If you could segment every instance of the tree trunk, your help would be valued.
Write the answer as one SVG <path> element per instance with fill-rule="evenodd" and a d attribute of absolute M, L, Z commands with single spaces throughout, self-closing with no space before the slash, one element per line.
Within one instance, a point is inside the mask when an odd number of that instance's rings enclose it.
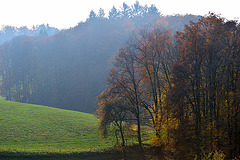
<path fill-rule="evenodd" d="M 124 148 L 125 144 L 125 141 L 122 127 L 121 126 L 120 130 L 122 141 L 122 145 Z"/>
<path fill-rule="evenodd" d="M 140 118 L 138 114 L 137 119 L 137 124 L 138 130 L 137 128 L 138 140 L 139 146 L 141 153 L 142 151 L 142 144 L 141 135 L 141 131 Z"/>

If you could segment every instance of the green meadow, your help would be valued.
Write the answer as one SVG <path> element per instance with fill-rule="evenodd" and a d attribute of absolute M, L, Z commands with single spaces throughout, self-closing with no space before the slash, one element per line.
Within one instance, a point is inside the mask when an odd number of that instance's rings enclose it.
<path fill-rule="evenodd" d="M 115 139 L 111 137 L 104 141 L 100 139 L 100 134 L 97 128 L 97 119 L 95 115 L 80 112 L 60 109 L 44 106 L 20 103 L 1 100 L 0 103 L 0 152 L 28 152 L 35 153 L 33 152 L 50 153 L 64 153 L 88 151 L 92 151 L 105 148 L 112 147 L 115 143 Z"/>

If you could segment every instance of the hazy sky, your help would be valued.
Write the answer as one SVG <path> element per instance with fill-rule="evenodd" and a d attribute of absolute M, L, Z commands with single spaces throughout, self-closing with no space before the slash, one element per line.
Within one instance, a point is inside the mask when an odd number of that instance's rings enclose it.
<path fill-rule="evenodd" d="M 98 12 L 99 8 L 103 8 L 105 10 L 105 14 L 109 12 L 113 5 L 117 8 L 121 7 L 123 2 L 125 2 L 129 5 L 132 5 L 136 0 L 0 0 L 0 26 L 5 25 L 22 26 L 26 26 L 30 28 L 34 25 L 41 24 L 45 24 L 62 29 L 76 26 L 80 21 L 85 21 L 89 14 L 92 9 L 96 12 Z M 199 1 L 191 0 L 138 0 L 142 5 L 148 5 L 155 4 L 159 10 L 163 15 L 178 14 L 187 14 L 206 15 L 209 11 L 217 13 L 228 19 L 236 19 L 240 18 L 240 0 L 197 0 Z"/>

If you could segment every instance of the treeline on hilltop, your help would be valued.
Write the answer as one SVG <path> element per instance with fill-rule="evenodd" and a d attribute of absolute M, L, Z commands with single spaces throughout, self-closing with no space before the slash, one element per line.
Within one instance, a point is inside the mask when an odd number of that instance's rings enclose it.
<path fill-rule="evenodd" d="M 240 150 L 240 24 L 235 21 L 228 21 L 214 14 L 209 14 L 208 16 L 200 18 L 198 22 L 190 22 L 190 24 L 185 26 L 183 31 L 179 31 L 173 34 L 171 30 L 157 26 L 149 30 L 143 29 L 129 40 L 125 47 L 119 49 L 112 68 L 106 81 L 107 87 L 98 97 L 98 106 L 97 114 L 99 118 L 99 129 L 103 138 L 107 137 L 109 129 L 114 125 L 115 131 L 121 138 L 122 145 L 125 146 L 129 133 L 135 131 L 140 148 L 142 148 L 142 141 L 143 129 L 147 126 L 151 127 L 154 132 L 152 143 L 166 153 L 171 153 L 177 159 L 218 159 L 232 159 L 239 156 Z M 135 124 L 137 128 L 132 128 Z"/>
<path fill-rule="evenodd" d="M 197 21 L 200 17 L 191 15 L 179 16 L 181 15 L 169 16 L 162 16 L 153 5 L 143 12 L 137 8 L 144 8 L 136 2 L 135 6 L 129 7 L 123 4 L 123 10 L 119 10 L 114 7 L 110 12 L 107 19 L 102 9 L 100 9 L 101 12 L 95 16 L 92 16 L 92 11 L 86 22 L 81 22 L 75 27 L 61 32 L 50 37 L 42 36 L 38 37 L 32 36 L 19 36 L 9 42 L 6 43 L 0 47 L 1 69 L 1 95 L 5 97 L 9 100 L 51 106 L 61 108 L 93 113 L 96 109 L 96 96 L 100 94 L 105 87 L 105 78 L 106 78 L 117 50 L 122 47 L 125 42 L 132 33 L 140 28 L 151 28 L 154 24 L 175 30 L 182 30 L 184 25 L 190 21 Z"/>
<path fill-rule="evenodd" d="M 3 27 L 0 31 L 0 44 L 2 44 L 13 39 L 14 38 L 18 36 L 24 35 L 29 36 L 51 36 L 59 32 L 59 29 L 58 29 L 54 27 L 50 27 L 47 23 L 47 25 L 42 24 L 40 25 L 34 26 L 30 29 L 25 26 L 20 27 L 8 26 L 3 26 Z"/>

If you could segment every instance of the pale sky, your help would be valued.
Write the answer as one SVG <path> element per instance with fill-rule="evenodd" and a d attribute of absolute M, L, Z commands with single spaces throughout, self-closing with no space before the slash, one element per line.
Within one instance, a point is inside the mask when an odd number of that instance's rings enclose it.
<path fill-rule="evenodd" d="M 119 9 L 122 5 L 124 1 L 130 6 L 136 2 L 136 0 L 0 0 L 0 26 L 7 25 L 18 26 L 16 27 L 25 26 L 31 28 L 33 25 L 48 24 L 53 27 L 56 27 L 60 29 L 73 27 L 77 25 L 80 21 L 85 21 L 89 14 L 92 9 L 97 13 L 99 8 L 103 8 L 107 15 L 109 11 L 113 5 Z M 138 0 L 141 5 L 148 5 L 155 4 L 156 6 L 163 15 L 180 14 L 185 14 L 206 15 L 209 11 L 214 12 L 230 20 L 236 19 L 239 20 L 240 16 L 240 0 L 175 0 Z"/>

